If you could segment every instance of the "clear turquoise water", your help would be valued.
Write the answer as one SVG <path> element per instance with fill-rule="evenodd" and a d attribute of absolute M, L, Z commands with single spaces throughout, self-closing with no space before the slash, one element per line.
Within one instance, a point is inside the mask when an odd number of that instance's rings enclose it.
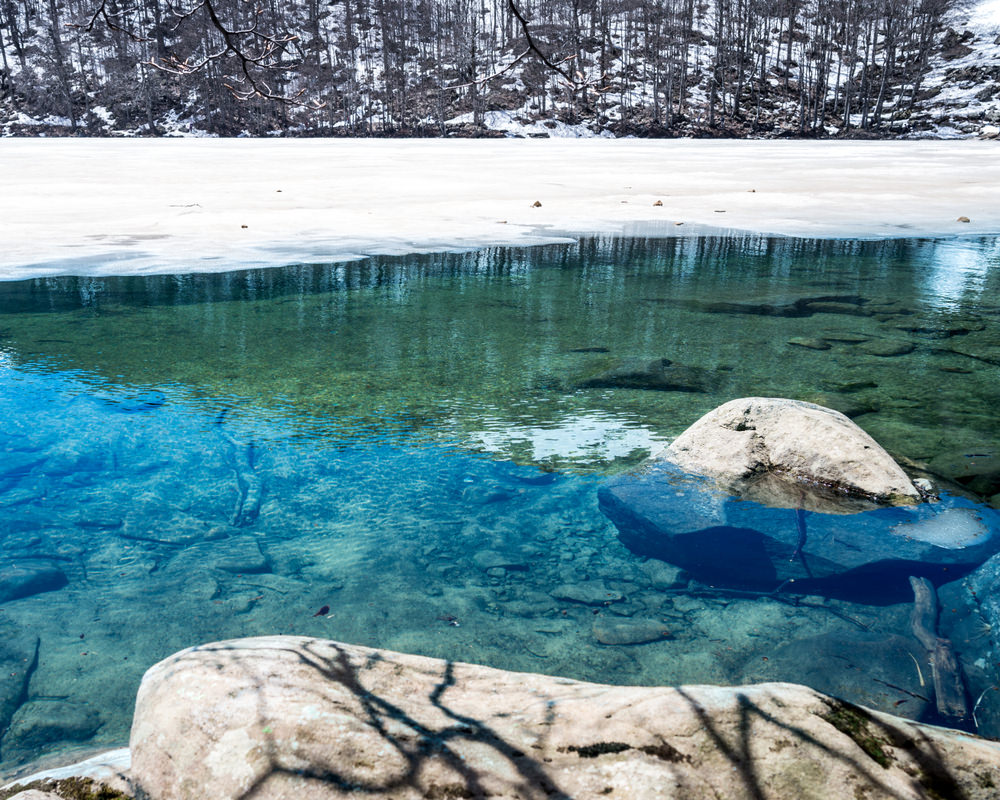
<path fill-rule="evenodd" d="M 42 279 L 0 285 L 0 588 L 32 576 L 40 583 L 0 602 L 0 772 L 50 753 L 126 743 L 135 689 L 146 667 L 182 647 L 217 639 L 271 633 L 307 634 L 521 670 L 631 684 L 799 680 L 863 703 L 917 717 L 928 710 L 910 655 L 909 605 L 870 606 L 814 597 L 800 603 L 713 593 L 626 549 L 597 506 L 596 489 L 606 477 L 632 467 L 711 408 L 733 397 L 760 394 L 811 400 L 845 411 L 906 465 L 945 464 L 952 453 L 1000 450 L 1000 245 L 994 240 L 815 241 L 748 237 L 677 239 L 589 239 L 573 245 L 398 258 L 209 275 Z M 991 634 L 965 607 L 943 621 L 967 668 L 970 694 L 997 681 Z M 661 622 L 670 636 L 641 645 L 602 645 L 595 625 L 632 618 Z M 583 584 L 623 598 L 592 606 L 566 598 L 566 587 Z"/>

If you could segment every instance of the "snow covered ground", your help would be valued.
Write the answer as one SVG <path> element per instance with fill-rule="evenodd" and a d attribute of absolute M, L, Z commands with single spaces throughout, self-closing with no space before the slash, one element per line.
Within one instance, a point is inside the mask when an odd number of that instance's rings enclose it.
<path fill-rule="evenodd" d="M 218 271 L 265 265 L 342 260 L 366 254 L 467 249 L 494 243 L 529 244 L 564 240 L 567 236 L 599 232 L 665 236 L 686 235 L 722 228 L 819 237 L 884 237 L 1000 233 L 1000 149 L 996 143 L 980 141 L 866 141 L 862 142 L 649 140 L 101 140 L 16 139 L 0 142 L 0 280 L 50 275 Z"/>
<path fill-rule="evenodd" d="M 923 88 L 928 97 L 918 103 L 910 122 L 915 124 L 916 136 L 930 136 L 944 138 L 959 138 L 972 135 L 996 136 L 1000 115 L 1000 0 L 979 0 L 956 10 L 948 16 L 947 25 L 953 38 L 952 44 L 934 58 L 923 81 Z"/>

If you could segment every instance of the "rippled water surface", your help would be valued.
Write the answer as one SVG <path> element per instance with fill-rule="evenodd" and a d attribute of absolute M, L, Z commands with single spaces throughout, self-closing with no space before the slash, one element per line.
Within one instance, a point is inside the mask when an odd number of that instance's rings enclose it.
<path fill-rule="evenodd" d="M 944 474 L 962 453 L 1000 453 L 1000 246 L 992 240 L 857 242 L 723 237 L 660 240 L 592 239 L 573 245 L 398 258 L 209 275 L 42 279 L 0 285 L 0 772 L 57 751 L 126 743 L 134 693 L 144 669 L 177 649 L 210 640 L 269 633 L 305 634 L 528 671 L 631 684 L 796 680 L 914 718 L 932 714 L 909 627 L 910 604 L 871 605 L 840 599 L 727 592 L 626 548 L 596 502 L 601 483 L 635 466 L 710 409 L 734 397 L 766 394 L 812 401 L 844 411 L 907 466 Z M 957 582 L 942 587 L 944 632 L 956 641 L 971 699 L 997 681 L 991 629 L 962 600 Z M 621 621 L 663 626 L 658 638 L 638 644 L 607 644 Z M 989 476 L 957 487 L 984 510 L 1000 498 Z M 999 713 L 986 702 L 977 722 L 997 736 Z"/>

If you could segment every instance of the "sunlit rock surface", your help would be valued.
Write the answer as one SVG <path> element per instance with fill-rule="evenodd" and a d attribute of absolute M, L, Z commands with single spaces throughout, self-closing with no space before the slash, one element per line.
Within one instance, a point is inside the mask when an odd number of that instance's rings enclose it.
<path fill-rule="evenodd" d="M 798 685 L 782 684 L 729 688 L 701 686 L 673 688 L 615 687 L 501 670 L 299 637 L 264 637 L 211 644 L 183 651 L 148 670 L 140 689 L 132 735 L 132 777 L 140 794 L 159 800 L 199 797 L 315 800 L 362 794 L 374 798 L 496 797 L 501 798 L 612 797 L 829 799 L 831 787 L 844 787 L 850 797 L 887 798 L 961 797 L 973 800 L 995 797 L 1000 745 L 960 733 L 914 723 L 847 704 Z"/>
<path fill-rule="evenodd" d="M 850 497 L 895 503 L 919 500 L 919 493 L 901 468 L 876 441 L 840 412 L 810 403 L 782 398 L 751 397 L 732 400 L 709 412 L 681 434 L 660 456 L 689 472 L 711 478 L 728 491 L 772 505 L 799 507 L 810 502 L 811 489 L 823 489 Z M 775 478 L 764 491 L 757 487 L 763 476 Z"/>

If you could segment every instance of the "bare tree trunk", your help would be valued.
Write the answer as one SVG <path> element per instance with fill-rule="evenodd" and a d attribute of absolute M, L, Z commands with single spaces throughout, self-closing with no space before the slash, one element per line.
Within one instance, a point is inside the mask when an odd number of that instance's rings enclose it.
<path fill-rule="evenodd" d="M 49 22 L 49 30 L 53 48 L 52 53 L 55 67 L 59 82 L 59 86 L 65 100 L 66 113 L 70 120 L 71 129 L 75 131 L 77 127 L 77 118 L 73 99 L 72 82 L 69 65 L 67 65 L 60 30 L 60 22 L 59 11 L 56 0 L 48 0 Z"/>

